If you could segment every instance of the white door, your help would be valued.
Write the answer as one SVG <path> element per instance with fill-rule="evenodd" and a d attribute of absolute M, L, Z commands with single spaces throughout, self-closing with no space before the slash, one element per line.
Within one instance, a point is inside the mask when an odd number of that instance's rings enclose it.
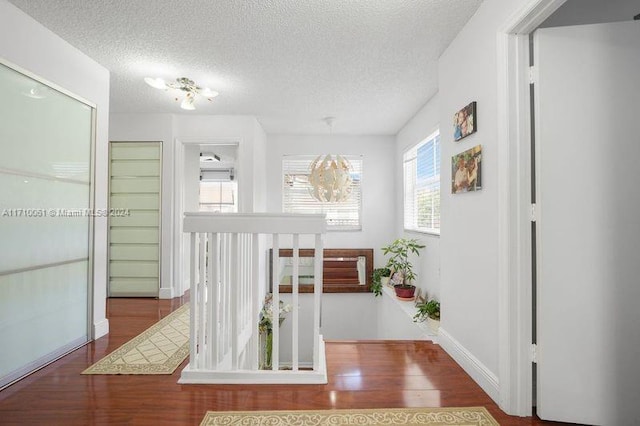
<path fill-rule="evenodd" d="M 534 62 L 539 74 L 536 83 L 536 133 L 538 224 L 538 274 L 537 337 L 538 345 L 537 388 L 537 414 L 544 419 L 588 424 L 619 425 L 640 424 L 640 65 L 640 22 L 628 22 L 543 29 L 535 32 Z"/>
<path fill-rule="evenodd" d="M 110 204 L 111 213 L 109 220 L 109 297 L 157 297 L 160 285 L 160 239 L 161 167 L 162 147 L 161 142 L 110 142 Z"/>

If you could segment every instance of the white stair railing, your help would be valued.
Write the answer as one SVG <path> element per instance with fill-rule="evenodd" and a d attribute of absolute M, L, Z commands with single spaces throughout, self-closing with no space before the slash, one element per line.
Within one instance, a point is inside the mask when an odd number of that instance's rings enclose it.
<path fill-rule="evenodd" d="M 225 214 L 198 212 L 185 214 L 184 232 L 189 233 L 191 250 L 190 267 L 191 272 L 190 299 L 190 361 L 181 374 L 180 383 L 326 383 L 326 364 L 323 339 L 320 333 L 320 314 L 323 274 L 323 235 L 327 229 L 324 215 L 262 214 Z M 300 235 L 312 235 L 315 243 L 313 312 L 304 312 L 304 315 L 313 315 L 313 368 L 305 371 L 299 368 L 299 258 Z M 291 237 L 293 243 L 292 322 L 292 352 L 291 369 L 280 370 L 280 332 L 278 325 L 280 296 L 279 291 L 279 252 L 282 236 Z M 265 266 L 268 250 L 266 242 L 271 236 L 273 297 L 273 349 L 271 370 L 259 370 L 259 337 L 258 324 L 268 280 Z"/>

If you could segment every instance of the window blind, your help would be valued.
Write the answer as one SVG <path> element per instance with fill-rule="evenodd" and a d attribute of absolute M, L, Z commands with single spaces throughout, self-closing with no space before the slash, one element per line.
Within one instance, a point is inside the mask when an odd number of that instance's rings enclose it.
<path fill-rule="evenodd" d="M 234 181 L 220 182 L 200 181 L 200 192 L 199 196 L 200 210 L 205 211 L 227 213 L 237 212 L 237 183 Z"/>
<path fill-rule="evenodd" d="M 294 156 L 284 156 L 283 161 L 283 212 L 288 213 L 315 214 L 326 214 L 328 230 L 361 230 L 361 201 L 362 193 L 361 189 L 363 161 L 361 156 L 341 155 L 352 164 L 351 178 L 352 176 L 351 193 L 346 201 L 337 203 L 321 202 L 313 198 L 310 193 L 310 185 L 308 180 L 310 163 L 318 156 L 310 155 L 298 155 Z"/>
<path fill-rule="evenodd" d="M 425 232 L 440 233 L 440 136 L 438 130 L 426 139 L 408 150 L 403 156 L 404 186 L 404 229 Z"/>

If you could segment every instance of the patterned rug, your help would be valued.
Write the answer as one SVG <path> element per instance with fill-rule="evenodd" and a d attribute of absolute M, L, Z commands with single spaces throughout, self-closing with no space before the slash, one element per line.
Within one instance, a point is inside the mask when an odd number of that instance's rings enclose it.
<path fill-rule="evenodd" d="M 484 407 L 466 407 L 462 408 L 429 408 L 407 409 L 372 409 L 350 410 L 298 411 L 217 412 L 208 411 L 200 425 L 254 425 L 287 426 L 291 425 L 304 426 L 337 425 L 430 425 L 499 426 L 497 422 Z"/>
<path fill-rule="evenodd" d="M 189 304 L 185 304 L 146 330 L 82 372 L 82 374 L 137 374 L 141 375 L 158 374 L 172 374 L 189 354 L 189 325 L 190 317 Z"/>

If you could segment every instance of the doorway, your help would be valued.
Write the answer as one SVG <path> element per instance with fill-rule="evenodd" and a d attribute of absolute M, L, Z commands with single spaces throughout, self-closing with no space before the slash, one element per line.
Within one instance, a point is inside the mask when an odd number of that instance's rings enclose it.
<path fill-rule="evenodd" d="M 499 145 L 504 157 L 505 183 L 503 201 L 507 214 L 502 241 L 506 267 L 500 286 L 500 358 L 501 408 L 512 414 L 531 415 L 533 377 L 530 363 L 537 362 L 538 373 L 552 365 L 553 352 L 571 342 L 574 348 L 592 342 L 589 346 L 568 357 L 566 351 L 558 355 L 560 371 L 542 374 L 547 380 L 538 381 L 538 401 L 550 408 L 549 400 L 557 402 L 569 413 L 568 417 L 543 409 L 545 419 L 584 423 L 623 424 L 629 420 L 629 398 L 640 398 L 629 384 L 637 368 L 627 362 L 624 353 L 640 345 L 634 332 L 624 327 L 639 320 L 635 310 L 625 310 L 625 302 L 639 298 L 626 278 L 636 262 L 624 263 L 631 252 L 629 236 L 638 236 L 637 221 L 629 221 L 624 212 L 636 211 L 640 202 L 630 188 L 622 198 L 619 185 L 607 186 L 623 170 L 634 170 L 628 160 L 638 156 L 628 134 L 618 135 L 618 125 L 603 132 L 602 128 L 617 122 L 623 112 L 616 112 L 612 99 L 625 99 L 630 94 L 640 95 L 636 80 L 627 80 L 605 67 L 616 62 L 616 69 L 639 69 L 640 65 L 619 65 L 627 60 L 637 60 L 640 56 L 632 41 L 640 39 L 637 35 L 623 36 L 618 46 L 608 45 L 619 36 L 605 26 L 594 29 L 600 39 L 584 50 L 577 46 L 549 61 L 545 71 L 537 67 L 546 58 L 538 56 L 533 69 L 529 68 L 529 37 L 564 1 L 540 0 L 530 2 L 520 15 L 507 22 L 499 38 L 499 112 L 502 132 Z M 534 79 L 539 90 L 545 90 L 549 69 L 571 74 L 575 81 L 589 76 L 596 77 L 571 94 L 565 88 L 571 83 L 564 74 L 564 84 L 556 87 L 555 93 L 579 104 L 554 103 L 550 100 L 549 84 L 535 108 L 536 165 L 532 166 L 530 139 L 532 127 L 529 82 Z M 565 165 L 573 159 L 582 159 L 572 164 L 586 167 L 593 179 L 574 190 L 548 168 Z M 579 114 L 577 132 L 550 136 L 550 121 L 575 112 Z M 584 316 L 590 306 L 609 307 L 614 334 L 610 328 L 601 333 L 591 314 Z M 598 136 L 595 143 L 587 142 L 587 136 L 565 154 L 554 149 L 568 149 L 572 137 L 590 129 L 589 137 Z M 532 277 L 536 272 L 539 279 L 537 313 L 534 318 Z M 562 327 L 570 322 L 576 328 L 575 318 L 567 319 L 573 312 L 583 316 L 578 333 Z M 549 392 L 549 377 L 566 386 L 560 396 Z M 598 280 L 601 289 L 587 285 L 568 291 L 560 285 L 592 282 Z M 564 60 L 573 56 L 582 51 L 577 70 L 564 64 Z M 586 34 L 577 33 L 564 36 L 563 42 L 584 42 Z M 539 265 L 532 265 L 533 239 L 536 235 Z M 559 270 L 552 274 L 560 283 L 554 282 L 549 264 L 556 258 L 560 258 Z M 602 398 L 592 397 L 575 404 L 577 398 L 595 392 L 603 392 Z M 589 366 L 572 381 L 570 370 L 585 365 Z M 603 213 L 615 219 L 592 221 L 584 222 L 587 217 L 595 218 Z M 535 205 L 530 197 L 533 178 L 537 181 Z M 606 235 L 597 246 L 584 241 L 584 235 L 593 240 Z M 604 351 L 608 353 L 606 366 L 596 361 Z M 567 203 L 569 218 L 556 207 Z M 607 112 L 592 114 L 594 105 L 605 108 Z M 531 346 L 536 324 L 538 349 Z M 566 246 L 568 241 L 573 241 L 574 249 L 556 250 Z M 589 259 L 589 252 L 599 252 L 600 258 Z M 588 269 L 594 269 L 588 277 L 577 277 Z M 572 239 L 569 235 L 578 223 L 580 228 Z M 627 89 L 618 91 L 617 86 L 623 80 Z M 586 100 L 588 95 L 600 96 L 599 100 Z M 601 200 L 584 208 L 585 201 Z M 624 322 L 615 312 L 626 312 Z M 557 220 L 565 220 L 562 226 L 553 225 Z M 613 232 L 624 224 L 625 232 Z M 576 264 L 576 252 L 584 258 Z M 559 302 L 561 307 L 559 315 L 555 315 Z M 583 6 L 588 2 L 569 2 Z M 572 128 L 565 121 L 564 130 Z M 584 243 L 575 247 L 576 240 Z"/>
<path fill-rule="evenodd" d="M 189 236 L 183 233 L 183 220 L 185 212 L 209 211 L 226 212 L 243 212 L 243 207 L 240 195 L 242 184 L 242 171 L 240 166 L 241 146 L 236 140 L 188 141 L 175 140 L 174 165 L 175 172 L 174 187 L 175 201 L 174 208 L 174 239 L 173 250 L 175 291 L 181 296 L 190 287 L 189 278 L 189 270 L 190 248 L 188 241 Z"/>

